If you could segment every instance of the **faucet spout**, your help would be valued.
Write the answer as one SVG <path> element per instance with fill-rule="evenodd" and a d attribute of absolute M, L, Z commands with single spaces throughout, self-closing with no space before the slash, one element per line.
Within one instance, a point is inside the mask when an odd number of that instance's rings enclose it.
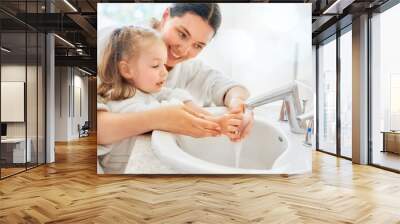
<path fill-rule="evenodd" d="M 293 81 L 293 82 L 278 88 L 272 90 L 262 95 L 247 100 L 246 104 L 246 108 L 251 109 L 267 104 L 281 100 L 285 101 L 287 105 L 287 113 L 290 127 L 292 132 L 297 133 L 304 133 L 305 131 L 302 127 L 301 129 L 300 120 L 296 117 L 302 113 L 301 105 L 298 90 L 298 81 Z"/>

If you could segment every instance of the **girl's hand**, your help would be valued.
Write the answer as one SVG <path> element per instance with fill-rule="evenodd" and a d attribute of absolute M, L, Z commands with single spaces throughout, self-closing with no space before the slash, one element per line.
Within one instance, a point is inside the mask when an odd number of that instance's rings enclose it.
<path fill-rule="evenodd" d="M 205 110 L 201 107 L 195 104 L 194 102 L 190 101 L 186 101 L 184 104 L 186 109 L 191 111 L 191 113 L 197 115 L 195 116 L 204 118 L 206 116 L 211 116 L 211 114 L 207 111 Z"/>
<path fill-rule="evenodd" d="M 205 137 L 216 136 L 220 135 L 221 128 L 217 122 L 212 121 L 204 119 L 201 114 L 190 106 L 186 105 L 177 105 L 175 106 L 168 106 L 161 108 L 163 112 L 161 128 L 159 129 L 179 134 L 188 135 L 196 138 Z"/>
<path fill-rule="evenodd" d="M 220 125 L 221 129 L 221 134 L 228 136 L 233 142 L 233 138 L 234 139 L 240 138 L 240 127 L 242 123 L 243 115 L 239 113 L 233 113 L 235 114 L 228 113 L 221 116 L 216 117 L 210 116 L 206 116 L 206 119 L 212 121 L 216 122 Z"/>

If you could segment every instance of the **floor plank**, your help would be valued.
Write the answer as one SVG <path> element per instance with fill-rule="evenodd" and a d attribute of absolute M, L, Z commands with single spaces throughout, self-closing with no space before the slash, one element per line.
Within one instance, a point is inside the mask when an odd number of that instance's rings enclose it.
<path fill-rule="evenodd" d="M 180 223 L 400 223 L 400 175 L 369 166 L 354 165 L 349 161 L 318 152 L 313 153 L 313 173 L 292 176 L 220 175 L 190 175 L 170 176 L 166 175 L 148 176 L 107 175 L 101 176 L 96 175 L 96 141 L 95 136 L 68 143 L 58 143 L 56 147 L 56 163 L 39 167 L 0 181 L 0 223 Z"/>

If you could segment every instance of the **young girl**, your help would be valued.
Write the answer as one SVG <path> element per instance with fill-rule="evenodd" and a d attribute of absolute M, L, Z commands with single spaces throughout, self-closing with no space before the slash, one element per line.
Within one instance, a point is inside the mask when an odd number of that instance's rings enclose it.
<path fill-rule="evenodd" d="M 150 29 L 139 27 L 128 26 L 117 29 L 112 33 L 104 50 L 102 60 L 99 66 L 99 74 L 100 84 L 98 87 L 98 110 L 121 113 L 143 111 L 162 106 L 163 101 L 167 101 L 166 105 L 188 103 L 192 103 L 192 98 L 190 94 L 181 89 L 171 89 L 163 87 L 166 81 L 168 72 L 165 67 L 167 60 L 167 48 L 158 33 Z M 201 115 L 207 119 L 216 122 L 220 125 L 220 134 L 224 134 L 229 136 L 238 132 L 242 117 L 242 114 L 227 114 L 217 117 L 206 114 Z M 133 149 L 136 137 L 134 136 L 120 141 L 107 146 L 99 146 L 100 151 L 113 151 Z M 103 166 L 107 167 L 107 157 L 111 155 L 103 156 L 99 157 Z M 122 167 L 114 167 L 112 170 L 120 172 Z"/>

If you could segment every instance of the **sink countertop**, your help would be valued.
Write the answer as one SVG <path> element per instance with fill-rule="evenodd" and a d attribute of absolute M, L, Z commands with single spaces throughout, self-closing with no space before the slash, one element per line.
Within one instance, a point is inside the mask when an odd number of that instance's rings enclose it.
<path fill-rule="evenodd" d="M 153 152 L 151 145 L 151 134 L 146 134 L 137 137 L 134 148 L 131 153 L 124 173 L 127 174 L 169 174 L 178 173 L 171 168 L 161 162 Z"/>

